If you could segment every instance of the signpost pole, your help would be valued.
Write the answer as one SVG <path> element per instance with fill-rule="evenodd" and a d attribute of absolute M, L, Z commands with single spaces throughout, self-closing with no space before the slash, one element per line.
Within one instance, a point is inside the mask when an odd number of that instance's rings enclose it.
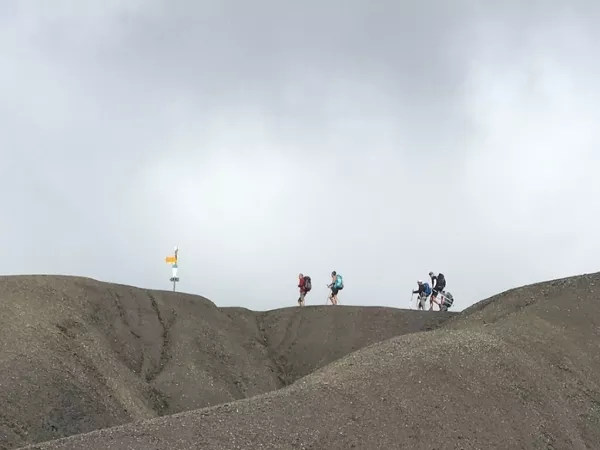
<path fill-rule="evenodd" d="M 174 255 L 165 258 L 165 262 L 170 263 L 172 268 L 172 276 L 170 280 L 173 284 L 173 292 L 176 292 L 176 283 L 179 282 L 179 278 L 177 273 L 178 269 L 178 246 L 174 246 Z"/>

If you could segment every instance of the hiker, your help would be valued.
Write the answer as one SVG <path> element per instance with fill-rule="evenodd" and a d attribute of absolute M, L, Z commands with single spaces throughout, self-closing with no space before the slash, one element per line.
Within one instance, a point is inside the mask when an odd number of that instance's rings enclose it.
<path fill-rule="evenodd" d="M 432 293 L 431 289 L 428 283 L 421 280 L 416 281 L 418 285 L 418 289 L 411 292 L 414 294 L 418 294 L 418 309 L 424 309 L 425 302 L 427 301 L 427 297 Z"/>
<path fill-rule="evenodd" d="M 440 311 L 448 311 L 449 309 L 452 305 L 454 300 L 452 294 L 449 292 L 443 292 L 441 296 L 441 301 L 439 301 L 432 296 L 432 301 L 439 305 Z"/>
<path fill-rule="evenodd" d="M 338 292 L 344 288 L 343 279 L 341 275 L 337 274 L 334 270 L 331 274 L 332 279 L 332 283 L 326 286 L 331 289 L 331 293 L 327 300 L 331 301 L 332 305 L 338 305 L 338 300 L 337 298 Z"/>
<path fill-rule="evenodd" d="M 431 300 L 435 303 L 439 305 L 440 304 L 436 299 L 438 294 L 441 293 L 443 294 L 446 286 L 446 282 L 445 277 L 442 273 L 438 273 L 436 276 L 433 271 L 429 271 L 429 275 L 431 279 L 432 292 L 431 296 Z M 432 307 L 432 303 L 431 305 L 430 310 Z"/>
<path fill-rule="evenodd" d="M 304 306 L 305 302 L 305 296 L 312 288 L 311 280 L 310 276 L 304 276 L 301 272 L 299 275 L 299 281 L 298 286 L 300 294 L 298 301 L 299 306 Z"/>

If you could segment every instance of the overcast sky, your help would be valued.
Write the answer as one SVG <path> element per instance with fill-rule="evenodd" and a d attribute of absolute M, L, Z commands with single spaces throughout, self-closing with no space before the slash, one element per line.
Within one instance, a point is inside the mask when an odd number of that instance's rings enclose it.
<path fill-rule="evenodd" d="M 73 274 L 150 288 L 170 289 L 171 270 L 163 261 L 177 243 L 180 247 L 180 290 L 203 295 L 223 306 L 235 305 L 261 310 L 296 305 L 298 272 L 312 275 L 314 287 L 306 303 L 324 305 L 332 269 L 344 275 L 346 288 L 339 297 L 341 304 L 409 306 L 410 291 L 430 270 L 444 272 L 458 310 L 503 290 L 541 280 L 600 270 L 599 208 L 600 130 L 600 3 L 593 1 L 536 1 L 312 0 L 304 2 L 223 0 L 88 0 L 18 1 L 0 0 L 0 160 L 3 212 L 0 222 L 3 273 L 50 273 Z"/>

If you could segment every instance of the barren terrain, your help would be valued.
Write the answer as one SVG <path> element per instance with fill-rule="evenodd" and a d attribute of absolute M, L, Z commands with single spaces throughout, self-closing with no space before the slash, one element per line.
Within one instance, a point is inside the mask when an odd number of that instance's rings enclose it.
<path fill-rule="evenodd" d="M 294 307 L 265 312 L 255 312 L 240 308 L 219 308 L 203 297 L 169 292 L 147 290 L 67 276 L 0 276 L 0 331 L 1 335 L 0 362 L 0 449 L 10 449 L 146 419 L 217 405 L 279 389 L 360 348 L 398 335 L 433 329 L 452 316 L 374 307 L 320 306 Z"/>
<path fill-rule="evenodd" d="M 288 367 L 307 367 L 298 373 L 312 372 L 286 387 L 251 397 L 211 407 L 124 425 L 30 447 L 38 450 L 113 449 L 149 450 L 218 449 L 508 449 L 600 449 L 600 355 L 598 339 L 600 332 L 600 273 L 535 284 L 506 292 L 482 302 L 451 318 L 430 331 L 400 335 L 350 353 L 327 364 L 316 356 L 301 363 L 302 347 L 279 352 L 295 361 Z M 279 311 L 283 316 L 272 320 L 277 324 L 288 314 L 290 333 L 296 333 L 304 326 L 298 316 L 317 314 L 316 308 L 297 312 Z M 415 320 L 423 316 L 414 313 L 389 310 L 377 320 L 386 321 L 396 313 L 400 324 L 408 314 Z M 330 324 L 345 310 L 330 308 L 318 316 Z M 358 317 L 376 312 L 367 308 Z M 340 341 L 355 334 L 349 331 Z M 336 339 L 329 334 L 330 346 Z"/>

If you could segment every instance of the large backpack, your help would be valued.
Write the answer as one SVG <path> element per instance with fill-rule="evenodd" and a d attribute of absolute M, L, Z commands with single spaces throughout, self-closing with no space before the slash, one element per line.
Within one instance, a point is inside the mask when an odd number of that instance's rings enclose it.
<path fill-rule="evenodd" d="M 338 274 L 336 277 L 335 287 L 340 290 L 342 290 L 344 287 L 343 280 L 342 276 Z"/>
<path fill-rule="evenodd" d="M 446 286 L 445 276 L 441 273 L 440 272 L 437 276 L 437 281 L 436 286 L 441 286 L 442 288 Z"/>
<path fill-rule="evenodd" d="M 305 292 L 309 292 L 312 288 L 311 280 L 310 276 L 304 276 L 304 288 Z"/>
<path fill-rule="evenodd" d="M 443 303 L 443 305 L 449 308 L 453 305 L 453 301 L 454 301 L 452 294 L 450 292 L 446 292 L 444 296 Z"/>
<path fill-rule="evenodd" d="M 424 293 L 428 296 L 432 293 L 430 285 L 426 282 L 423 285 L 424 289 Z"/>

